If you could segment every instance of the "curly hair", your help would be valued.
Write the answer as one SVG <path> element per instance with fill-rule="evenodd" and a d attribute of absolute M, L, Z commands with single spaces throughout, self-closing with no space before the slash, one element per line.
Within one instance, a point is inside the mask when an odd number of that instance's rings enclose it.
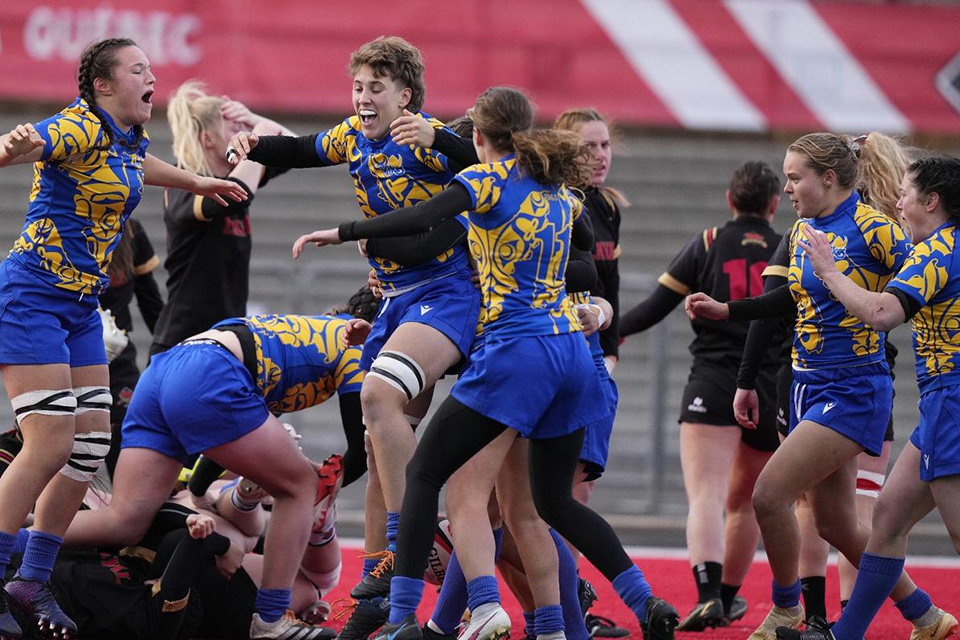
<path fill-rule="evenodd" d="M 370 66 L 377 76 L 386 77 L 411 90 L 411 97 L 407 107 L 412 112 L 419 112 L 424 105 L 426 89 L 424 78 L 425 67 L 422 55 L 418 49 L 399 36 L 382 36 L 363 45 L 351 54 L 347 72 L 353 77 L 362 66 Z"/>

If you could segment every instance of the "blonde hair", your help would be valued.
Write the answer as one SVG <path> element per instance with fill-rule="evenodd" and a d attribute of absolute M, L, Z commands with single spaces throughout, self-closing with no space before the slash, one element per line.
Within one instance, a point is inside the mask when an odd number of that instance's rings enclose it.
<path fill-rule="evenodd" d="M 898 140 L 880 133 L 872 132 L 864 136 L 851 140 L 851 144 L 859 159 L 860 169 L 860 178 L 859 189 L 864 202 L 892 219 L 899 221 L 896 208 L 896 204 L 900 197 L 899 190 L 903 177 L 909 164 L 909 160 Z"/>
<path fill-rule="evenodd" d="M 568 109 L 558 116 L 553 128 L 578 132 L 582 125 L 589 122 L 601 122 L 607 125 L 608 129 L 612 128 L 609 122 L 595 109 L 591 107 Z M 598 190 L 610 206 L 615 209 L 629 207 L 631 203 L 622 192 L 614 188 L 599 184 Z"/>
<path fill-rule="evenodd" d="M 189 80 L 181 85 L 171 97 L 168 106 L 167 115 L 173 135 L 173 151 L 177 161 L 177 166 L 193 173 L 210 177 L 214 175 L 206 158 L 199 136 L 206 131 L 221 131 L 223 126 L 221 108 L 225 101 L 221 98 L 207 95 L 205 84 L 195 80 Z"/>

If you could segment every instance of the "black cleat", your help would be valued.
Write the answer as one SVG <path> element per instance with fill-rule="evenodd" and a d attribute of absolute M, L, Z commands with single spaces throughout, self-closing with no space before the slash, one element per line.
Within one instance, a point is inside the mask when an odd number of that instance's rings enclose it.
<path fill-rule="evenodd" d="M 390 584 L 394 571 L 395 551 L 385 550 L 365 557 L 380 557 L 378 565 L 351 590 L 350 596 L 357 600 L 380 598 L 385 598 L 389 596 Z"/>
<path fill-rule="evenodd" d="M 747 601 L 744 597 L 737 595 L 732 600 L 730 608 L 725 612 L 724 619 L 724 627 L 743 618 L 748 610 L 748 605 Z"/>
<path fill-rule="evenodd" d="M 650 596 L 646 603 L 646 615 L 645 620 L 639 622 L 645 640 L 673 640 L 675 630 L 679 621 L 679 616 L 674 607 L 664 600 L 655 596 Z"/>
<path fill-rule="evenodd" d="M 338 636 L 338 640 L 366 640 L 369 636 L 382 627 L 388 618 L 390 608 L 389 601 L 383 598 L 379 598 L 372 600 L 365 600 L 353 601 L 344 609 L 337 613 L 334 619 L 338 619 L 349 613 L 349 617 Z"/>
<path fill-rule="evenodd" d="M 374 640 L 423 640 L 421 628 L 416 618 L 415 614 L 409 614 L 403 621 L 397 624 L 384 624 L 380 631 Z"/>
<path fill-rule="evenodd" d="M 818 614 L 815 614 L 808 617 L 805 621 L 806 629 L 809 630 L 813 629 L 822 630 L 827 630 L 832 627 L 832 623 L 828 622 L 825 617 Z"/>
<path fill-rule="evenodd" d="M 677 631 L 701 632 L 708 628 L 716 628 L 724 625 L 725 620 L 722 601 L 718 596 L 704 602 L 698 603 L 684 619 L 678 624 Z"/>
<path fill-rule="evenodd" d="M 5 639 L 16 639 L 22 637 L 22 629 L 13 616 L 9 609 L 5 592 L 2 587 L 4 583 L 0 579 L 0 638 Z"/>
<path fill-rule="evenodd" d="M 777 640 L 836 640 L 828 627 L 824 628 L 812 627 L 808 625 L 807 629 L 802 631 L 788 627 L 778 627 L 776 630 L 776 636 Z"/>
<path fill-rule="evenodd" d="M 592 584 L 588 581 L 579 577 L 578 596 L 581 612 L 585 617 L 590 607 L 597 601 L 598 596 Z"/>
<path fill-rule="evenodd" d="M 424 624 L 421 629 L 422 640 L 456 640 L 458 636 L 458 629 L 455 629 L 451 634 L 443 634 L 430 628 L 428 624 Z"/>
<path fill-rule="evenodd" d="M 625 637 L 630 635 L 630 631 L 626 628 L 618 627 L 615 622 L 605 617 L 590 614 L 586 614 L 584 621 L 590 638 L 618 638 Z"/>

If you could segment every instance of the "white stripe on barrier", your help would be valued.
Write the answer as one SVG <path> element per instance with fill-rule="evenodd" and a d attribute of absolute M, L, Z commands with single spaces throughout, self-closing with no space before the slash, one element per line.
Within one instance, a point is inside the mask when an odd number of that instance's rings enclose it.
<path fill-rule="evenodd" d="M 725 6 L 747 34 L 820 121 L 831 131 L 857 133 L 874 130 L 896 133 L 907 133 L 911 128 L 909 121 L 892 103 L 808 1 L 775 2 L 752 0 L 725 0 Z"/>
<path fill-rule="evenodd" d="M 697 129 L 727 129 L 761 131 L 767 128 L 766 118 L 739 89 L 666 0 L 580 0 L 607 33 L 634 69 L 685 127 Z"/>

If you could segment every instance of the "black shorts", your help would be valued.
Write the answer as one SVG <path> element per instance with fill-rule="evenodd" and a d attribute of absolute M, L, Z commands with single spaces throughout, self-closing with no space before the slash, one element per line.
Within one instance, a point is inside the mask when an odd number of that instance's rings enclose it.
<path fill-rule="evenodd" d="M 703 363 L 695 363 L 692 369 L 683 393 L 679 422 L 724 426 L 738 426 L 733 410 L 737 373 L 735 369 Z M 757 376 L 756 387 L 760 404 L 760 422 L 756 430 L 741 428 L 741 441 L 757 451 L 774 451 L 779 444 L 775 423 L 775 370 L 763 368 Z"/>
<path fill-rule="evenodd" d="M 792 372 L 792 365 L 788 364 L 784 364 L 780 368 L 777 375 L 777 403 L 776 426 L 778 433 L 784 437 L 788 436 L 791 409 L 790 404 L 791 400 L 790 398 L 792 381 L 793 377 Z M 892 442 L 894 439 L 894 432 L 892 412 L 884 437 L 884 442 Z"/>

